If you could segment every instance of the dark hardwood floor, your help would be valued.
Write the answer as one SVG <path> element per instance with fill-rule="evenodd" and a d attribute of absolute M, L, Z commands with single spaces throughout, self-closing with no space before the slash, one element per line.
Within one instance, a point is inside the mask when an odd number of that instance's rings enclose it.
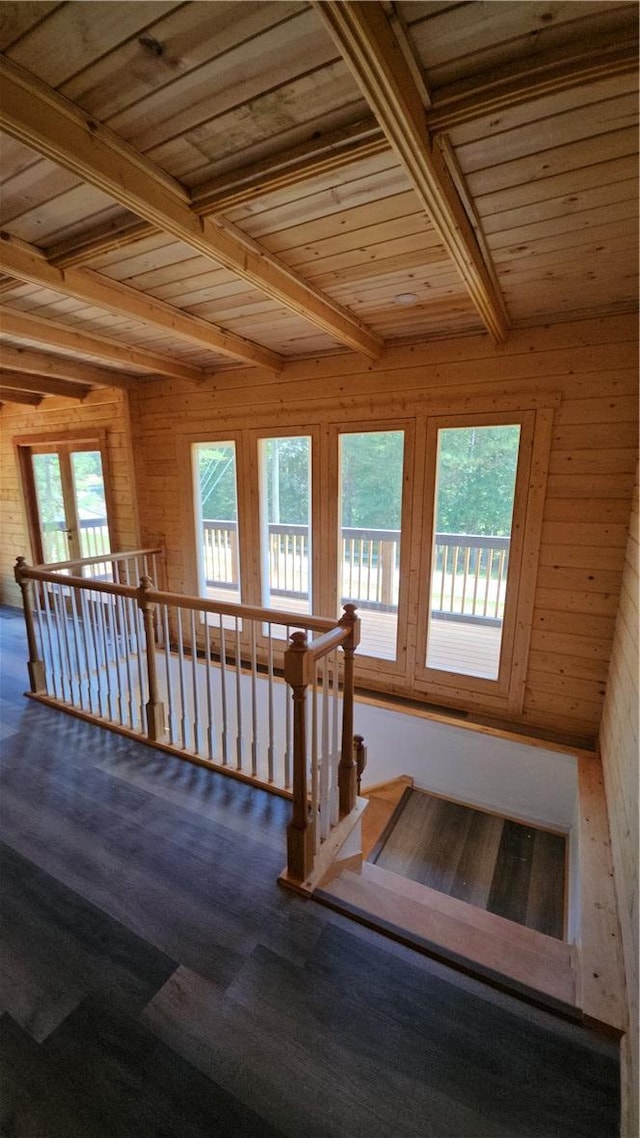
<path fill-rule="evenodd" d="M 368 859 L 384 868 L 552 937 L 563 939 L 565 919 L 565 874 L 566 840 L 564 835 L 529 826 L 437 797 L 422 791 L 408 788 L 378 845 Z"/>
<path fill-rule="evenodd" d="M 618 1062 L 616 1045 L 480 984 L 315 904 L 278 889 L 289 805 L 284 801 L 114 735 L 23 698 L 26 655 L 21 617 L 2 609 L 2 671 L 0 741 L 2 939 L 0 1001 L 3 1138 L 201 1138 L 285 1135 L 291 1138 L 613 1138 L 618 1128 Z"/>

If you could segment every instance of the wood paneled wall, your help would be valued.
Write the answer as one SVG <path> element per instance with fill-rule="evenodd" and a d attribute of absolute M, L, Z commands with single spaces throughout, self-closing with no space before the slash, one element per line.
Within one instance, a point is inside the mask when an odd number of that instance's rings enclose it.
<path fill-rule="evenodd" d="M 616 625 L 600 737 L 602 759 L 609 817 L 626 975 L 630 1025 L 623 1052 L 626 1062 L 625 1123 L 623 1134 L 629 1138 L 639 1133 L 638 1082 L 640 1077 L 638 994 L 639 981 L 638 910 L 639 867 L 638 862 L 638 707 L 639 695 L 638 672 L 638 593 L 639 589 L 638 498 L 636 490 Z"/>
<path fill-rule="evenodd" d="M 111 479 L 113 514 L 111 519 L 112 539 L 115 548 L 136 548 L 139 544 L 139 535 L 127 392 L 121 389 L 96 389 L 80 404 L 57 398 L 46 398 L 38 408 L 5 403 L 0 413 L 0 458 L 1 480 L 0 505 L 0 598 L 4 604 L 21 605 L 20 592 L 13 579 L 13 567 L 17 556 L 24 555 L 31 560 L 31 552 L 14 441 L 16 437 L 43 434 L 54 436 L 86 428 L 107 429 L 107 455 Z"/>
<path fill-rule="evenodd" d="M 623 570 L 637 449 L 637 337 L 635 317 L 621 316 L 518 331 L 498 348 L 485 336 L 390 348 L 373 364 L 352 353 L 287 364 L 280 375 L 250 368 L 218 374 L 201 386 L 166 380 L 149 381 L 133 389 L 131 400 L 143 542 L 167 538 L 170 587 L 178 590 L 193 579 L 194 553 L 183 540 L 185 436 L 201 437 L 249 427 L 272 430 L 354 421 L 366 423 L 431 413 L 513 409 L 535 394 L 548 393 L 562 398 L 555 412 L 524 710 L 517 723 L 563 732 L 584 742 L 595 737 L 600 719 Z"/>

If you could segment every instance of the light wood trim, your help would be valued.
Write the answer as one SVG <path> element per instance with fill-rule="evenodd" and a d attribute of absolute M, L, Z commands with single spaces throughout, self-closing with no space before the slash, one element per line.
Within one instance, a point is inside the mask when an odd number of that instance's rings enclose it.
<path fill-rule="evenodd" d="M 518 584 L 517 617 L 511 663 L 511 673 L 509 697 L 509 711 L 521 715 L 524 704 L 535 597 L 538 575 L 538 567 L 549 463 L 551 450 L 554 413 L 552 408 L 544 408 L 535 412 L 535 422 L 528 482 L 528 492 L 523 527 L 521 560 L 518 572 Z"/>
<path fill-rule="evenodd" d="M 280 370 L 283 361 L 280 356 L 235 334 L 222 331 L 199 317 L 193 316 L 128 286 L 108 280 L 92 270 L 72 267 L 63 270 L 50 263 L 37 248 L 6 237 L 0 244 L 0 266 L 17 278 L 96 305 L 108 311 L 142 321 L 178 338 L 219 353 L 276 371 Z"/>
<path fill-rule="evenodd" d="M 86 363 L 82 363 L 68 357 L 59 357 L 51 356 L 39 351 L 2 344 L 0 357 L 4 366 L 13 371 L 30 374 L 46 378 L 50 377 L 82 383 L 92 386 L 111 387 L 128 390 L 135 379 L 127 380 L 117 373 Z"/>
<path fill-rule="evenodd" d="M 90 355 L 106 363 L 120 364 L 125 371 L 131 368 L 176 379 L 199 382 L 206 374 L 201 370 L 152 352 L 131 347 L 106 338 L 39 317 L 33 314 L 21 312 L 6 306 L 0 306 L 0 333 L 15 339 L 25 339 L 45 345 L 50 348 Z M 107 386 L 129 386 L 129 382 L 114 372 Z M 91 381 L 100 387 L 105 385 L 104 379 L 96 379 Z"/>
<path fill-rule="evenodd" d="M 59 379 L 44 377 L 33 374 L 29 375 L 10 371 L 0 371 L 0 382 L 5 389 L 13 391 L 36 392 L 42 395 L 51 395 L 82 402 L 92 389 L 88 386 Z"/>
<path fill-rule="evenodd" d="M 623 1031 L 627 1025 L 623 965 L 602 769 L 599 758 L 592 756 L 580 759 L 578 766 L 579 796 L 579 848 L 581 893 L 579 1002 L 587 1020 Z"/>
<path fill-rule="evenodd" d="M 30 391 L 18 391 L 3 387 L 0 387 L 0 401 L 34 406 L 38 406 L 42 401 L 43 396 Z"/>
<path fill-rule="evenodd" d="M 420 691 L 426 684 L 429 692 L 436 697 L 453 698 L 466 706 L 470 702 L 480 702 L 496 711 L 507 710 L 519 714 L 522 709 L 527 669 L 531 619 L 536 585 L 536 574 L 551 433 L 552 411 L 548 412 L 536 435 L 537 411 L 529 409 L 513 412 L 430 416 L 427 421 L 424 517 L 421 545 L 424 563 L 419 572 L 420 582 L 430 582 L 435 520 L 435 492 L 438 430 L 469 426 L 490 426 L 513 423 L 520 424 L 521 432 L 516 479 L 507 588 L 507 601 L 503 625 L 498 678 L 493 680 L 430 668 L 425 664 L 429 619 L 429 589 L 422 589 L 418 609 L 416 667 L 417 687 Z"/>
<path fill-rule="evenodd" d="M 228 224 L 221 225 L 197 216 L 190 208 L 185 189 L 108 130 L 19 67 L 4 59 L 0 63 L 0 123 L 7 133 L 109 195 L 115 201 L 237 275 L 272 298 L 352 348 L 374 358 L 380 353 L 382 342 L 349 313 Z M 234 337 L 222 336 L 226 346 L 218 349 L 247 360 L 248 342 L 242 351 L 230 351 Z M 239 337 L 235 348 L 243 347 Z"/>
<path fill-rule="evenodd" d="M 380 130 L 374 118 L 370 118 L 333 132 L 249 166 L 231 171 L 196 188 L 192 196 L 192 208 L 201 216 L 223 213 L 274 191 L 297 186 L 306 181 L 346 167 L 389 150 L 388 142 Z"/>
<path fill-rule="evenodd" d="M 87 233 L 61 242 L 48 249 L 49 262 L 61 268 L 80 265 L 95 258 L 132 244 L 158 233 L 157 227 L 145 221 L 126 219 L 114 226 L 113 222 L 99 225 Z"/>
<path fill-rule="evenodd" d="M 583 45 L 582 49 L 572 45 L 570 51 L 557 58 L 543 57 L 525 70 L 520 70 L 520 60 L 517 74 L 505 75 L 503 66 L 497 78 L 495 70 L 473 76 L 465 86 L 465 90 L 446 93 L 446 87 L 436 95 L 428 115 L 428 126 L 431 133 L 440 133 L 526 103 L 618 75 L 630 73 L 637 69 L 637 40 L 607 45 L 600 42 Z"/>
<path fill-rule="evenodd" d="M 346 0 L 339 4 L 315 0 L 314 5 L 327 25 L 364 95 L 399 157 L 447 251 L 457 268 L 482 319 L 496 341 L 506 339 L 509 323 L 504 303 L 488 271 L 473 230 L 439 151 L 432 149 L 428 135 L 423 101 L 384 12 L 379 4 Z"/>

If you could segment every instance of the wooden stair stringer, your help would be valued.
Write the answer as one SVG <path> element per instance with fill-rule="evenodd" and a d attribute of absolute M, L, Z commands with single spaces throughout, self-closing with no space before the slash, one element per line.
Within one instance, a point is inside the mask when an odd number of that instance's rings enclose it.
<path fill-rule="evenodd" d="M 315 898 L 424 951 L 437 955 L 491 980 L 575 1015 L 579 1015 L 574 951 L 572 946 L 400 876 L 366 861 L 359 873 L 345 871 L 314 893 Z"/>

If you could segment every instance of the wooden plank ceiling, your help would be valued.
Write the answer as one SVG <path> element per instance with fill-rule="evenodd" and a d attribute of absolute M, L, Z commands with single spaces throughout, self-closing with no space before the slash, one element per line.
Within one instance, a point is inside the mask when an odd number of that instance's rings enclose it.
<path fill-rule="evenodd" d="M 637 306 L 637 4 L 611 2 L 471 2 L 325 3 L 277 2 L 21 2 L 0 6 L 0 118 L 2 150 L 0 224 L 1 399 L 82 398 L 95 386 L 158 374 L 198 381 L 243 364 L 278 371 L 289 358 L 354 350 L 374 360 L 387 343 L 485 332 L 499 342 L 515 327 L 634 310 Z"/>

